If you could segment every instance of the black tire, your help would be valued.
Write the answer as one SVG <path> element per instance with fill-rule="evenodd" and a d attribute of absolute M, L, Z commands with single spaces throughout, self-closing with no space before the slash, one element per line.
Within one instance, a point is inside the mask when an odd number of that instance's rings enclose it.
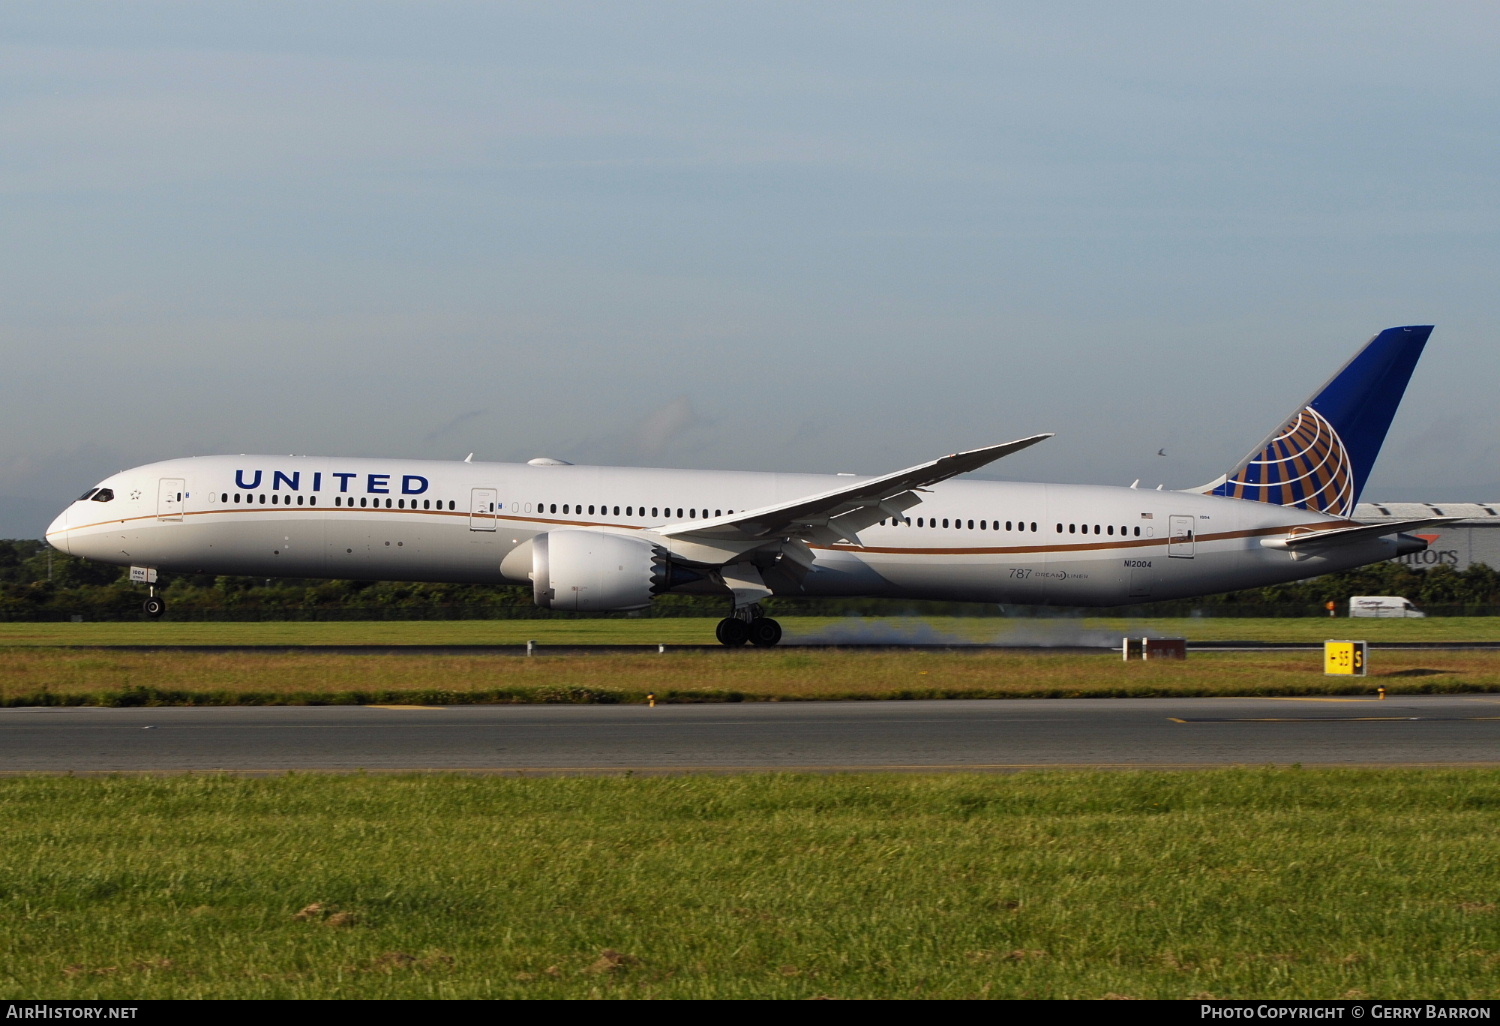
<path fill-rule="evenodd" d="M 782 638 L 782 628 L 776 620 L 764 617 L 756 617 L 749 623 L 749 642 L 758 647 L 768 647 L 775 646 Z"/>
<path fill-rule="evenodd" d="M 166 610 L 166 606 L 164 600 L 158 597 L 149 597 L 142 603 L 142 610 L 147 617 L 156 618 L 162 617 Z"/>
<path fill-rule="evenodd" d="M 723 645 L 732 647 L 744 645 L 749 639 L 749 625 L 737 618 L 727 618 L 720 621 L 716 627 L 716 638 Z"/>

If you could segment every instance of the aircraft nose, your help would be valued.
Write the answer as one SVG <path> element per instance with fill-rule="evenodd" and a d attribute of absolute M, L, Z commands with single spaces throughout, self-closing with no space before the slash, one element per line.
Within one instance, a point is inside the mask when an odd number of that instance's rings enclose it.
<path fill-rule="evenodd" d="M 59 550 L 70 554 L 68 532 L 70 507 L 62 511 L 47 528 L 46 535 L 47 542 Z"/>

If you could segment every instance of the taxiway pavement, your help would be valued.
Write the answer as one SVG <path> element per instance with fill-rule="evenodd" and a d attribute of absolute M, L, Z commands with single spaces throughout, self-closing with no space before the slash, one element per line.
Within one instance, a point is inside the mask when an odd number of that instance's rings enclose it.
<path fill-rule="evenodd" d="M 999 770 L 1040 766 L 1152 767 L 1251 764 L 1500 764 L 1500 695 L 1262 699 L 1243 698 L 841 702 L 636 706 L 509 705 L 432 707 L 383 706 L 183 708 L 17 708 L 0 710 L 0 772 L 74 773 L 131 771 L 442 770 L 546 772 L 800 770 Z"/>

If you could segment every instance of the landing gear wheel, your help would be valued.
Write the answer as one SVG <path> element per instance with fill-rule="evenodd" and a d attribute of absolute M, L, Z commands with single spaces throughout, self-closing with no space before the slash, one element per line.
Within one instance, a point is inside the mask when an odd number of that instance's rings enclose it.
<path fill-rule="evenodd" d="M 166 606 L 164 600 L 158 597 L 153 596 L 146 599 L 142 605 L 142 610 L 147 617 L 158 618 L 162 616 L 166 610 Z"/>
<path fill-rule="evenodd" d="M 731 617 L 721 620 L 716 627 L 716 639 L 725 646 L 742 646 L 750 639 L 750 626 L 743 620 Z"/>
<path fill-rule="evenodd" d="M 755 617 L 748 626 L 749 641 L 754 645 L 760 647 L 770 647 L 776 645 L 782 638 L 782 628 L 776 620 L 765 617 Z"/>

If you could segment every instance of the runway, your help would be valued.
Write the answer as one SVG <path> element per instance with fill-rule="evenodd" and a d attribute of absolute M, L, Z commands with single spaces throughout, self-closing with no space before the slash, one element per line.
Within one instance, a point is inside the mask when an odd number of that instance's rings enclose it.
<path fill-rule="evenodd" d="M 1176 767 L 1245 764 L 1500 764 L 1500 696 L 1416 696 L 1382 701 L 1363 697 L 1283 699 L 1214 698 L 719 704 L 648 707 L 539 705 L 427 707 L 27 708 L 0 710 L 0 773 L 331 770 L 448 770 L 551 773 L 812 770 L 1004 770 L 1031 767 Z"/>

